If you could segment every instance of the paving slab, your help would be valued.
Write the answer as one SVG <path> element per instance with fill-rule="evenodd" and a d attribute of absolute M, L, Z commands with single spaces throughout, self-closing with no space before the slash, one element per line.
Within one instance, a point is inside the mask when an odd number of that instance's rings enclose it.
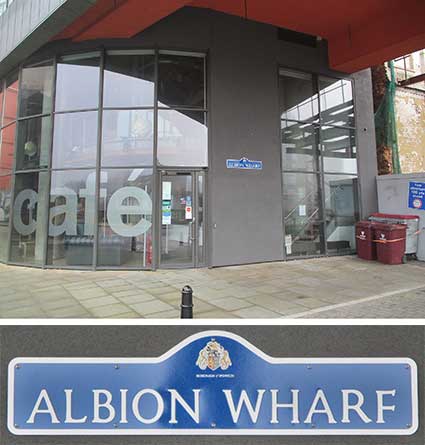
<path fill-rule="evenodd" d="M 47 270 L 10 266 L 0 264 L 0 318 L 136 318 L 178 318 L 180 313 L 181 288 L 188 283 L 194 290 L 195 318 L 298 318 L 302 317 L 321 318 L 337 317 L 352 318 L 425 318 L 425 263 L 415 261 L 399 266 L 389 266 L 374 262 L 365 262 L 353 256 L 335 257 L 207 269 L 142 271 L 97 271 Z"/>

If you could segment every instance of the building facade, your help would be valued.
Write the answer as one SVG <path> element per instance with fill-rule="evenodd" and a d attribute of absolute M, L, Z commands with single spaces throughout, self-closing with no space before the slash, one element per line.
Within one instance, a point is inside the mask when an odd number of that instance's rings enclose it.
<path fill-rule="evenodd" d="M 330 70 L 325 41 L 213 11 L 187 7 L 176 12 L 132 38 L 92 40 L 78 43 L 63 39 L 51 41 L 22 61 L 1 80 L 0 229 L 0 260 L 6 263 L 58 268 L 131 268 L 144 269 L 217 266 L 351 253 L 355 251 L 354 225 L 362 216 L 376 210 L 376 161 L 370 72 L 366 69 L 352 76 Z"/>

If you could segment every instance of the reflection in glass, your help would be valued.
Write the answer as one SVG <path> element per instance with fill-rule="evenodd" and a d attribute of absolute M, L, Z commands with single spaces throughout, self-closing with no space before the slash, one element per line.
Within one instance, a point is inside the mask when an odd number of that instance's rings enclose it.
<path fill-rule="evenodd" d="M 7 7 L 7 0 L 0 0 L 0 15 L 2 15 L 6 9 Z"/>
<path fill-rule="evenodd" d="M 41 118 L 35 118 L 23 120 L 18 122 L 18 132 L 16 156 L 16 166 L 17 170 L 26 169 L 48 168 L 48 159 L 50 147 L 51 133 L 51 116 Z"/>
<path fill-rule="evenodd" d="M 355 174 L 357 173 L 356 146 L 354 130 L 349 130 L 326 126 L 321 128 L 322 153 L 324 160 L 324 171 L 329 172 Z"/>
<path fill-rule="evenodd" d="M 18 78 L 17 74 L 12 77 L 6 81 L 5 101 L 4 103 L 3 118 L 2 125 L 4 126 L 16 120 L 17 114 L 18 93 L 19 85 Z"/>
<path fill-rule="evenodd" d="M 12 173 L 14 153 L 14 149 L 16 126 L 16 122 L 6 127 L 1 130 L 0 139 L 1 144 L 0 147 L 0 175 L 7 175 Z"/>
<path fill-rule="evenodd" d="M 340 175 L 324 175 L 324 183 L 326 230 L 328 252 L 333 253 L 341 253 L 355 251 L 355 224 L 359 219 L 358 196 L 358 188 L 356 176 Z"/>
<path fill-rule="evenodd" d="M 15 180 L 14 196 L 12 216 L 12 233 L 10 258 L 12 262 L 31 264 L 43 264 L 45 253 L 46 238 L 47 234 L 46 202 L 48 194 L 48 172 L 41 172 L 39 173 L 26 173 L 16 175 Z"/>
<path fill-rule="evenodd" d="M 351 81 L 342 79 L 334 79 L 319 77 L 320 96 L 321 118 L 322 124 L 326 125 L 345 126 L 354 126 L 354 107 L 352 87 Z"/>
<path fill-rule="evenodd" d="M 199 57 L 165 54 L 160 54 L 159 59 L 158 105 L 166 107 L 182 107 L 205 108 L 205 86 L 204 57 Z"/>
<path fill-rule="evenodd" d="M 205 265 L 206 263 L 205 228 L 205 177 L 203 172 L 196 173 L 197 181 L 197 218 L 196 222 L 197 226 L 197 246 L 198 250 L 197 255 L 197 265 Z"/>
<path fill-rule="evenodd" d="M 96 174 L 94 170 L 70 170 L 66 171 L 52 171 L 51 181 L 49 223 L 48 249 L 47 264 L 61 267 L 66 266 L 91 266 L 93 262 L 95 206 Z"/>
<path fill-rule="evenodd" d="M 3 104 L 4 98 L 3 85 L 3 81 L 0 81 L 0 127 L 2 126 L 2 122 Z"/>
<path fill-rule="evenodd" d="M 9 237 L 8 233 L 8 229 L 10 214 L 12 176 L 0 176 L 0 261 L 7 261 L 7 254 Z"/>
<path fill-rule="evenodd" d="M 56 114 L 55 117 L 53 143 L 52 164 L 53 168 L 63 168 L 94 167 L 96 164 L 98 121 L 98 112 L 96 111 L 78 113 Z"/>
<path fill-rule="evenodd" d="M 48 63 L 30 67 L 23 68 L 21 75 L 21 89 L 19 97 L 20 100 L 19 111 L 21 117 L 51 113 L 52 109 L 53 68 L 51 62 Z"/>
<path fill-rule="evenodd" d="M 280 102 L 281 119 L 289 119 L 301 121 L 318 122 L 318 98 L 316 93 L 313 89 L 313 85 L 312 76 L 309 74 L 286 71 L 282 71 L 279 80 Z"/>
<path fill-rule="evenodd" d="M 125 107 L 129 108 L 136 107 L 153 106 L 154 102 L 155 55 L 148 55 L 126 54 L 118 55 L 107 53 L 104 77 L 104 107 Z"/>
<path fill-rule="evenodd" d="M 116 166 L 153 165 L 153 130 L 154 114 L 153 110 L 105 110 L 103 116 L 102 153 L 102 166 Z"/>
<path fill-rule="evenodd" d="M 98 266 L 121 267 L 135 267 L 150 268 L 152 264 L 152 169 L 134 168 L 136 169 L 113 169 L 109 170 L 103 169 L 101 173 L 100 184 L 99 220 L 98 235 Z"/>
<path fill-rule="evenodd" d="M 189 172 L 180 174 L 164 174 L 162 178 L 162 205 L 163 213 L 161 231 L 161 265 L 171 267 L 186 265 L 193 265 L 194 257 L 193 244 L 196 238 L 195 229 L 194 215 L 193 211 L 195 206 L 193 193 L 192 176 Z"/>
<path fill-rule="evenodd" d="M 324 253 L 324 248 L 321 234 L 322 224 L 322 215 L 319 192 L 319 175 L 315 174 L 293 173 L 283 173 L 283 198 L 285 237 L 286 256 L 297 256 L 314 255 Z"/>
<path fill-rule="evenodd" d="M 99 104 L 99 57 L 92 55 L 80 56 L 70 56 L 62 58 L 57 65 L 56 96 L 56 112 L 61 111 L 95 109 Z"/>
<path fill-rule="evenodd" d="M 282 121 L 282 161 L 284 170 L 292 170 L 315 171 L 319 170 L 318 159 L 318 131 L 313 125 L 287 121 Z"/>
<path fill-rule="evenodd" d="M 207 139 L 207 129 L 204 112 L 166 110 L 158 110 L 158 160 L 161 165 L 174 166 L 208 166 Z"/>

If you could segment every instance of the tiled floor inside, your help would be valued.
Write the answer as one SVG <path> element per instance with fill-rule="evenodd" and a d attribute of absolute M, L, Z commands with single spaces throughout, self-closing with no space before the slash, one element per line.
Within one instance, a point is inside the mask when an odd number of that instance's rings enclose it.
<path fill-rule="evenodd" d="M 366 262 L 350 256 L 207 269 L 185 270 L 160 270 L 153 272 L 131 271 L 82 271 L 46 270 L 0 265 L 0 318 L 178 318 L 182 287 L 188 283 L 194 290 L 194 318 L 287 318 L 345 316 L 376 318 L 394 316 L 413 318 L 425 316 L 425 263 L 413 262 L 398 266 L 388 266 L 375 262 Z"/>

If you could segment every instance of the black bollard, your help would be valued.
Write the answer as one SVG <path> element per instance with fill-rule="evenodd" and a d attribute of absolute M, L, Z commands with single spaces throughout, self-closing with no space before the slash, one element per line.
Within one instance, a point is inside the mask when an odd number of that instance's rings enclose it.
<path fill-rule="evenodd" d="M 182 291 L 181 312 L 181 319 L 192 319 L 193 317 L 193 291 L 191 287 L 187 285 L 183 287 Z"/>

